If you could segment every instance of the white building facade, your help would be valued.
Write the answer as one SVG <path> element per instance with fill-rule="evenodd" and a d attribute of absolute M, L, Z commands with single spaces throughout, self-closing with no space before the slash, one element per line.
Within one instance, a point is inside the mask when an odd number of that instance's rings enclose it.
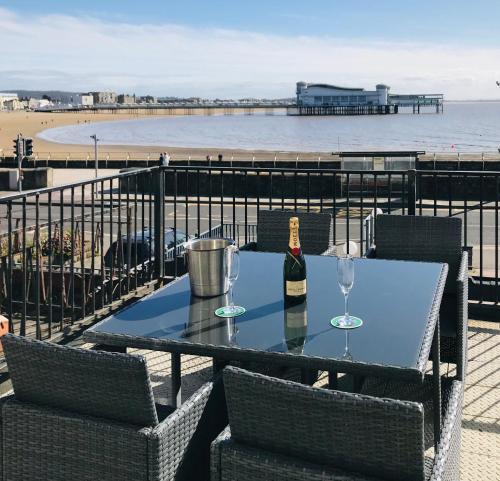
<path fill-rule="evenodd" d="M 80 104 L 83 106 L 93 106 L 94 104 L 94 98 L 92 94 L 82 94 L 80 97 Z"/>
<path fill-rule="evenodd" d="M 14 93 L 4 93 L 0 92 L 0 110 L 7 109 L 7 107 L 6 103 L 10 105 L 10 104 L 14 103 L 11 101 L 18 101 L 18 95 Z"/>
<path fill-rule="evenodd" d="M 103 104 L 107 105 L 112 104 L 116 104 L 117 100 L 117 96 L 115 92 L 91 92 L 93 99 L 94 105 L 98 105 Z"/>
<path fill-rule="evenodd" d="M 311 84 L 304 82 L 298 82 L 296 91 L 297 97 L 297 106 L 357 106 L 372 105 L 376 106 L 389 104 L 389 93 L 390 87 L 383 84 L 378 84 L 375 91 L 368 91 L 362 88 L 348 88 L 325 84 Z"/>

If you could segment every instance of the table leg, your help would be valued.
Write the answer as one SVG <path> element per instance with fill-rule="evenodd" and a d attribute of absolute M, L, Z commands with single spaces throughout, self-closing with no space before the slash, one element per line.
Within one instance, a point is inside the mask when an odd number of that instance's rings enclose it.
<path fill-rule="evenodd" d="M 305 368 L 301 368 L 301 382 L 302 384 L 311 385 L 311 386 L 316 382 L 318 373 L 317 370 L 313 370 Z"/>
<path fill-rule="evenodd" d="M 335 371 L 328 371 L 328 388 L 334 390 L 338 389 L 338 373 Z"/>
<path fill-rule="evenodd" d="M 228 365 L 228 361 L 215 358 L 213 358 L 213 372 L 214 376 L 218 374 L 220 372 Z"/>
<path fill-rule="evenodd" d="M 434 443 L 435 451 L 437 454 L 440 439 L 441 429 L 441 388 L 440 365 L 440 336 L 439 321 L 438 319 L 436 326 L 433 339 L 432 348 L 433 379 L 433 394 L 434 424 Z"/>
<path fill-rule="evenodd" d="M 362 376 L 355 375 L 354 377 L 353 375 L 353 393 L 360 393 L 364 383 L 366 377 Z"/>
<path fill-rule="evenodd" d="M 171 392 L 172 406 L 175 410 L 179 406 L 180 406 L 182 402 L 181 397 L 181 354 L 177 353 L 171 353 Z"/>

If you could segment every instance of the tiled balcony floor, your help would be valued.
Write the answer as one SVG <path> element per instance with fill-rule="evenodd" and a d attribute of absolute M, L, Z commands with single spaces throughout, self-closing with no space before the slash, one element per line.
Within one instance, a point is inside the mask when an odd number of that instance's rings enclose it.
<path fill-rule="evenodd" d="M 461 481 L 500 481 L 500 322 L 469 321 L 469 360 L 463 411 L 461 465 Z M 212 373 L 212 359 L 195 356 L 183 356 L 182 397 L 186 399 L 205 381 L 209 379 Z M 131 352 L 144 354 L 148 360 L 155 394 L 159 402 L 168 402 L 170 384 L 169 380 L 170 362 L 170 354 L 136 350 Z M 321 377 L 316 385 L 322 386 L 325 382 L 325 377 Z M 446 365 L 442 369 L 449 369 Z"/>

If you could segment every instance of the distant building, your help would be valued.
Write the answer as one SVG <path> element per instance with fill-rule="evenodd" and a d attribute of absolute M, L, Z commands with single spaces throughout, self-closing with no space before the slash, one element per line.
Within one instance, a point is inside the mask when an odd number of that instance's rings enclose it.
<path fill-rule="evenodd" d="M 139 103 L 156 104 L 157 102 L 157 98 L 153 96 L 148 95 L 144 96 L 141 96 L 135 99 Z"/>
<path fill-rule="evenodd" d="M 123 94 L 119 94 L 117 97 L 117 103 L 120 104 L 134 104 L 136 103 L 136 99 L 135 94 L 133 95 Z"/>
<path fill-rule="evenodd" d="M 0 91 L 0 110 L 8 108 L 3 104 L 7 101 L 10 101 L 16 99 L 18 99 L 18 95 L 14 93 L 1 93 Z"/>
<path fill-rule="evenodd" d="M 82 94 L 80 97 L 80 104 L 83 106 L 93 106 L 94 104 L 94 98 L 92 94 Z"/>
<path fill-rule="evenodd" d="M 47 99 L 43 99 L 29 98 L 26 103 L 26 107 L 30 109 L 31 110 L 47 107 L 53 104 L 52 103 L 52 102 Z"/>
<path fill-rule="evenodd" d="M 309 84 L 305 82 L 298 82 L 296 91 L 297 97 L 297 106 L 348 106 L 371 105 L 388 105 L 389 101 L 389 92 L 390 88 L 386 85 L 382 84 L 377 85 L 375 91 L 367 91 L 362 88 L 348 88 L 325 84 Z"/>
<path fill-rule="evenodd" d="M 90 92 L 93 97 L 93 102 L 95 105 L 102 104 L 116 104 L 117 102 L 117 96 L 115 92 Z"/>
<path fill-rule="evenodd" d="M 17 98 L 12 98 L 3 101 L 3 108 L 6 110 L 12 111 L 17 110 L 22 110 L 26 107 L 25 106 L 23 102 Z"/>

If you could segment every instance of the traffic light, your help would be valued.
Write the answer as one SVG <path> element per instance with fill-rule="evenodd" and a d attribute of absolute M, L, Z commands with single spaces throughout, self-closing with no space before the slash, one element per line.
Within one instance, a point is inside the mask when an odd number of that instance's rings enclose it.
<path fill-rule="evenodd" d="M 19 154 L 19 141 L 18 139 L 14 139 L 14 157 L 17 158 Z"/>
<path fill-rule="evenodd" d="M 26 138 L 25 140 L 25 144 L 24 155 L 27 157 L 31 156 L 33 153 L 33 139 L 31 138 Z"/>

